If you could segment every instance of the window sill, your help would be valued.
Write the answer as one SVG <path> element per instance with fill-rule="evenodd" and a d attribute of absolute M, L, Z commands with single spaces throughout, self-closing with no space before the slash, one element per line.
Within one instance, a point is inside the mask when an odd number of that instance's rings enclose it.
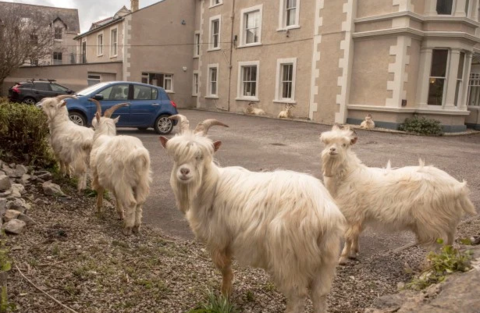
<path fill-rule="evenodd" d="M 255 97 L 243 97 L 241 98 L 237 98 L 234 100 L 239 101 L 245 101 L 258 102 L 260 101 L 259 98 Z"/>
<path fill-rule="evenodd" d="M 222 1 L 221 3 L 210 6 L 209 5 L 209 9 L 217 7 L 224 4 L 223 3 Z"/>
<path fill-rule="evenodd" d="M 273 99 L 273 103 L 284 104 L 296 104 L 298 103 L 294 100 L 287 99 L 283 100 L 279 99 L 275 99 L 274 101 Z"/>
<path fill-rule="evenodd" d="M 194 59 L 198 59 L 200 57 L 197 55 L 192 58 Z"/>
<path fill-rule="evenodd" d="M 209 51 L 207 52 L 218 51 L 222 49 L 219 47 L 217 48 L 210 48 L 206 51 Z"/>
<path fill-rule="evenodd" d="M 203 98 L 208 99 L 219 99 L 219 97 L 218 96 L 210 95 L 211 96 L 206 96 Z"/>
<path fill-rule="evenodd" d="M 301 27 L 300 25 L 293 25 L 291 26 L 279 28 L 278 27 L 277 32 L 285 32 L 290 30 L 302 28 Z"/>
<path fill-rule="evenodd" d="M 198 94 L 192 94 L 192 97 L 198 97 Z"/>
<path fill-rule="evenodd" d="M 99 54 L 99 55 L 96 56 L 98 57 L 103 57 L 103 54 Z"/>
<path fill-rule="evenodd" d="M 260 41 L 259 43 L 249 44 L 243 44 L 236 47 L 238 48 L 246 48 L 253 47 L 262 46 L 262 44 Z"/>
<path fill-rule="evenodd" d="M 175 92 L 170 90 L 166 90 L 164 91 L 168 94 L 175 94 Z"/>
<path fill-rule="evenodd" d="M 64 40 L 62 39 L 54 39 L 55 42 L 61 42 Z"/>
<path fill-rule="evenodd" d="M 113 55 L 115 56 L 110 56 L 110 59 L 117 58 L 119 56 L 117 55 Z"/>

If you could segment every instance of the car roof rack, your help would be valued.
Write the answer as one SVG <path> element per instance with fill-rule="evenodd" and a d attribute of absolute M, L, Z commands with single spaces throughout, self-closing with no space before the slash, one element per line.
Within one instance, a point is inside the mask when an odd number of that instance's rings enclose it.
<path fill-rule="evenodd" d="M 40 81 L 47 81 L 51 83 L 57 81 L 54 79 L 44 79 L 41 78 L 37 80 Z"/>

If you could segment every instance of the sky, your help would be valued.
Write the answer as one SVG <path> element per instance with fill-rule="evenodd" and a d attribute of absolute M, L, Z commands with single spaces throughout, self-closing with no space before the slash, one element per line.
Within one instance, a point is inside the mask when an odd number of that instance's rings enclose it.
<path fill-rule="evenodd" d="M 130 0 L 0 0 L 6 2 L 12 2 L 29 4 L 68 8 L 77 8 L 79 12 L 80 23 L 81 31 L 82 33 L 88 31 L 93 21 L 94 22 L 112 16 L 124 5 L 130 10 Z M 161 0 L 139 0 L 140 8 L 147 6 L 160 1 Z"/>

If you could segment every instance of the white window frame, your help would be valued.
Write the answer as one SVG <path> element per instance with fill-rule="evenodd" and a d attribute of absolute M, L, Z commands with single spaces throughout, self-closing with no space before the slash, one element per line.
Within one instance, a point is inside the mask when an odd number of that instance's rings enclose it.
<path fill-rule="evenodd" d="M 198 58 L 200 56 L 201 44 L 201 40 L 200 31 L 195 31 L 194 38 L 194 58 Z"/>
<path fill-rule="evenodd" d="M 209 47 L 208 51 L 213 51 L 220 50 L 221 48 L 221 24 L 221 15 L 215 15 L 217 16 L 212 16 L 209 21 Z M 215 21 L 218 20 L 219 27 L 218 28 L 218 47 L 216 47 L 212 44 L 214 44 L 213 35 L 213 29 L 212 25 L 213 21 Z"/>
<path fill-rule="evenodd" d="M 89 80 L 94 80 L 96 81 L 98 77 L 98 82 L 99 84 L 102 80 L 102 76 L 99 74 L 87 74 L 87 85 L 90 86 L 92 85 L 88 85 Z"/>
<path fill-rule="evenodd" d="M 207 72 L 208 76 L 207 81 L 208 82 L 207 87 L 206 97 L 204 98 L 213 98 L 217 99 L 219 98 L 218 93 L 219 95 L 219 64 L 217 63 L 213 64 L 209 64 L 207 68 Z M 210 70 L 213 68 L 215 68 L 217 72 L 217 74 L 216 79 L 217 77 L 216 84 L 216 93 L 214 94 L 211 93 L 211 83 L 212 83 L 211 79 Z"/>
<path fill-rule="evenodd" d="M 237 96 L 236 100 L 253 101 L 259 101 L 259 95 L 260 89 L 259 91 L 260 71 L 260 61 L 247 61 L 243 62 L 238 62 L 238 77 Z M 256 95 L 254 96 L 243 96 L 243 67 L 247 67 L 245 66 L 255 66 L 257 67 L 256 88 Z"/>
<path fill-rule="evenodd" d="M 300 28 L 300 22 L 299 24 L 300 14 L 300 8 L 301 0 L 296 0 L 297 2 L 295 18 L 296 20 L 296 24 L 288 26 L 286 25 L 287 15 L 286 8 L 287 0 L 278 0 L 280 1 L 279 20 L 279 25 L 277 31 L 284 31 L 286 30 Z"/>
<path fill-rule="evenodd" d="M 297 62 L 297 58 L 285 58 L 283 59 L 277 59 L 276 85 L 275 94 L 275 98 L 274 102 L 287 103 L 296 104 L 295 92 L 296 84 L 296 76 Z M 283 84 L 282 79 L 282 66 L 289 64 L 293 65 L 292 74 L 292 98 L 282 98 L 282 88 Z"/>
<path fill-rule="evenodd" d="M 434 50 L 444 50 L 448 51 L 448 55 L 446 65 L 446 72 L 445 77 L 431 76 L 431 72 L 433 60 L 433 55 L 432 55 L 432 59 L 429 67 L 428 78 L 429 82 L 432 78 L 437 79 L 444 79 L 444 82 L 442 98 L 442 103 L 439 105 L 428 104 L 428 98 L 430 90 L 428 90 L 427 95 L 427 103 L 428 107 L 435 108 L 442 108 L 445 106 L 446 102 L 447 95 L 448 89 L 448 81 L 450 74 L 450 66 L 452 54 L 452 53 L 451 49 L 438 47 L 439 48 L 433 48 L 432 50 L 432 54 Z M 428 88 L 430 88 L 430 83 L 429 83 Z"/>
<path fill-rule="evenodd" d="M 263 15 L 263 4 L 247 8 L 241 10 L 241 22 L 240 41 L 239 48 L 243 47 L 247 47 L 256 46 L 262 45 L 262 35 Z M 258 30 L 258 38 L 259 38 L 258 42 L 246 44 L 246 26 L 245 24 L 246 20 L 245 16 L 250 13 L 255 11 L 259 11 L 260 20 L 260 24 Z"/>
<path fill-rule="evenodd" d="M 209 8 L 217 7 L 218 6 L 223 4 L 223 0 L 210 0 L 210 4 Z M 216 3 L 214 2 L 218 1 L 218 3 Z"/>
<path fill-rule="evenodd" d="M 113 58 L 118 56 L 118 27 L 114 27 L 110 28 L 110 57 Z M 116 52 L 117 53 L 113 54 L 113 46 L 114 48 L 112 37 L 112 33 L 115 29 L 116 31 L 116 37 L 115 48 Z"/>
<path fill-rule="evenodd" d="M 54 41 L 61 42 L 63 41 L 64 32 L 64 28 L 60 26 L 54 26 Z M 56 30 L 59 29 L 60 31 L 60 38 L 56 38 Z"/>
<path fill-rule="evenodd" d="M 461 77 L 458 77 L 458 72 L 457 73 L 457 77 L 455 87 L 455 96 L 454 103 L 455 107 L 460 107 L 459 99 L 460 101 L 461 99 L 463 103 L 463 97 L 461 94 L 464 84 L 465 77 L 466 71 L 467 57 L 467 53 L 464 51 L 460 51 L 459 60 L 459 64 L 458 71 L 462 71 L 462 73 Z M 463 53 L 463 67 L 460 66 L 460 61 L 461 59 Z"/>
<path fill-rule="evenodd" d="M 97 57 L 99 57 L 103 56 L 104 42 L 104 33 L 102 30 L 102 32 L 97 34 Z M 100 36 L 102 38 L 102 42 L 100 44 L 99 40 Z"/>
<path fill-rule="evenodd" d="M 198 96 L 199 94 L 199 71 L 197 70 L 195 71 L 193 71 L 192 88 L 192 96 Z M 217 71 L 217 76 L 218 74 L 218 69 Z M 218 79 L 217 80 L 218 82 Z"/>
<path fill-rule="evenodd" d="M 162 73 L 163 75 L 163 85 L 164 90 L 168 93 L 174 93 L 174 81 L 173 74 Z M 166 81 L 169 80 L 170 80 L 171 89 L 166 89 Z M 168 75 L 168 79 L 167 77 Z"/>

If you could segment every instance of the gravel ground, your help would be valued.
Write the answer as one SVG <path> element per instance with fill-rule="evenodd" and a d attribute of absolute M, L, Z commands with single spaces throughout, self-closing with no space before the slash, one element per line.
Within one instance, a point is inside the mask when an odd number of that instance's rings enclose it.
<path fill-rule="evenodd" d="M 40 194 L 40 186 L 31 185 L 27 190 L 34 205 L 28 214 L 38 223 L 27 229 L 25 233 L 17 237 L 9 237 L 8 242 L 14 264 L 41 289 L 78 312 L 98 313 L 119 312 L 186 312 L 205 300 L 206 290 L 219 290 L 221 275 L 214 267 L 201 245 L 195 242 L 171 238 L 147 226 L 143 228 L 140 236 L 125 237 L 121 233 L 121 222 L 117 220 L 113 208 L 106 209 L 103 214 L 96 214 L 94 208 L 94 198 L 76 195 L 72 186 L 63 184 L 63 188 L 70 197 L 64 198 L 47 197 Z M 394 292 L 398 283 L 408 281 L 412 275 L 406 268 L 420 270 L 426 253 L 421 248 L 412 248 L 401 253 L 386 253 L 373 255 L 339 268 L 332 293 L 329 297 L 330 312 L 362 312 L 376 297 Z M 282 312 L 285 308 L 285 299 L 275 288 L 263 271 L 236 267 L 235 289 L 232 302 L 243 312 Z M 17 305 L 17 312 L 30 313 L 67 312 L 37 290 L 19 275 L 14 266 L 9 275 L 9 300 Z M 459 226 L 459 238 L 479 234 L 480 220 L 475 220 Z M 308 302 L 307 312 L 311 312 L 311 306 Z M 378 240 L 382 241 L 382 237 L 378 234 Z"/>

